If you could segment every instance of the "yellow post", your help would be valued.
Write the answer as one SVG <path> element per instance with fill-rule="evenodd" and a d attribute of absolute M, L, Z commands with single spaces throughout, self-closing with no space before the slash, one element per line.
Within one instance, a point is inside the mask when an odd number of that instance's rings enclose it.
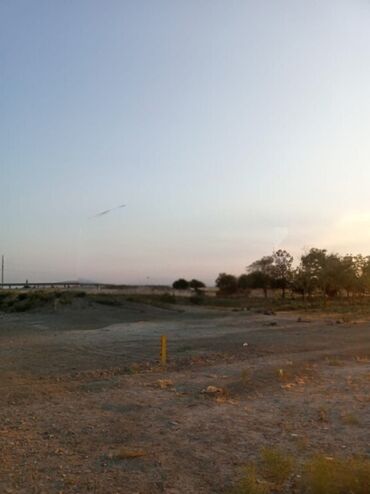
<path fill-rule="evenodd" d="M 162 335 L 161 338 L 161 347 L 160 358 L 161 364 L 162 366 L 166 366 L 167 362 L 167 336 Z"/>

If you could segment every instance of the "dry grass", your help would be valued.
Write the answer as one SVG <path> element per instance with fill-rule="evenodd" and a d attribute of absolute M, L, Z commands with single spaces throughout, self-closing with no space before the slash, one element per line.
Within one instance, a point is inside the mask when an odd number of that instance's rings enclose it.
<path fill-rule="evenodd" d="M 271 492 L 270 485 L 265 481 L 258 479 L 256 471 L 255 466 L 251 465 L 245 469 L 244 476 L 240 482 L 231 492 L 231 494 L 268 494 Z"/>
<path fill-rule="evenodd" d="M 345 459 L 333 459 L 322 456 L 317 456 L 309 461 L 304 467 L 300 492 L 310 494 L 368 494 L 370 483 L 370 459 L 355 458 L 347 460 Z"/>
<path fill-rule="evenodd" d="M 360 426 L 360 422 L 359 420 L 354 414 L 350 413 L 344 413 L 341 418 L 344 425 L 355 426 Z"/>
<path fill-rule="evenodd" d="M 339 367 L 344 366 L 344 362 L 340 359 L 338 357 L 332 356 L 333 357 L 328 357 L 327 360 L 328 365 L 333 366 L 337 366 Z"/>
<path fill-rule="evenodd" d="M 328 413 L 328 409 L 325 407 L 320 407 L 318 410 L 318 417 L 317 417 L 319 422 L 327 423 L 329 420 Z"/>
<path fill-rule="evenodd" d="M 299 467 L 290 456 L 272 448 L 262 450 L 261 457 L 255 464 L 251 464 L 246 468 L 244 476 L 235 488 L 231 490 L 231 494 L 273 494 L 278 492 L 302 494 L 368 494 L 370 483 L 370 460 L 365 458 L 338 459 L 321 455 L 312 458 Z"/>
<path fill-rule="evenodd" d="M 261 453 L 261 461 L 259 471 L 264 479 L 276 485 L 280 485 L 287 481 L 292 473 L 294 466 L 294 459 L 290 456 L 274 448 L 264 448 Z"/>

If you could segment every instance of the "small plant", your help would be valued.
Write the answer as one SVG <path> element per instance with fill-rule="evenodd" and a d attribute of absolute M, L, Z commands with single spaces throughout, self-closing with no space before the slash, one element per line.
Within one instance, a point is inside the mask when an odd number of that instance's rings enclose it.
<path fill-rule="evenodd" d="M 242 380 L 243 384 L 247 384 L 250 383 L 251 379 L 251 373 L 249 369 L 244 369 L 241 373 L 241 382 Z"/>
<path fill-rule="evenodd" d="M 358 426 L 360 425 L 360 421 L 359 420 L 356 416 L 351 413 L 347 413 L 343 415 L 342 416 L 342 420 L 343 424 L 351 426 Z"/>
<path fill-rule="evenodd" d="M 243 478 L 237 486 L 232 490 L 230 494 L 269 494 L 271 491 L 270 487 L 266 481 L 261 480 L 257 478 L 256 469 L 254 465 L 250 465 L 245 469 L 245 473 Z"/>
<path fill-rule="evenodd" d="M 264 448 L 261 453 L 261 460 L 260 471 L 264 479 L 276 485 L 281 485 L 288 480 L 292 473 L 294 466 L 294 461 L 292 457 L 274 448 Z"/>
<path fill-rule="evenodd" d="M 318 421 L 326 423 L 328 422 L 328 412 L 327 408 L 323 407 L 320 407 L 318 410 Z"/>
<path fill-rule="evenodd" d="M 322 455 L 315 456 L 299 467 L 290 456 L 271 448 L 266 448 L 262 452 L 260 461 L 248 465 L 240 482 L 231 490 L 229 494 L 275 494 L 279 492 L 291 492 L 291 481 L 294 473 L 294 493 L 299 494 L 368 494 L 370 482 L 370 458 L 352 458 L 346 459 L 329 457 Z"/>

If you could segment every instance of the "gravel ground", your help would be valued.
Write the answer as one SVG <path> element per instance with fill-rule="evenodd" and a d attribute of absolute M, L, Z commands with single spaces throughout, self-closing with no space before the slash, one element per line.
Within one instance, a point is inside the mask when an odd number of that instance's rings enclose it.
<path fill-rule="evenodd" d="M 370 333 L 369 323 L 339 324 L 326 316 L 298 322 L 298 314 L 268 315 L 199 308 L 179 307 L 166 309 L 128 303 L 122 307 L 74 306 L 59 311 L 1 315 L 0 320 L 0 354 L 2 401 L 0 412 L 0 491 L 6 493 L 100 493 L 169 493 L 226 493 L 240 475 L 243 465 L 256 457 L 263 446 L 274 445 L 303 459 L 318 450 L 329 455 L 349 456 L 356 454 L 370 455 L 369 426 Z M 160 334 L 168 335 L 170 361 L 166 371 L 157 366 Z"/>

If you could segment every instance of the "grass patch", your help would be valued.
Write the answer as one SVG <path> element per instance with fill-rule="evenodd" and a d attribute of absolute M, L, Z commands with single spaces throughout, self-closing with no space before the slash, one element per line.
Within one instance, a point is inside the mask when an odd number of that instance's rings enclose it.
<path fill-rule="evenodd" d="M 345 459 L 328 458 L 320 455 L 310 460 L 304 466 L 300 492 L 310 494 L 368 494 L 370 483 L 370 460 L 361 458 Z"/>
<path fill-rule="evenodd" d="M 370 482 L 370 460 L 366 458 L 352 458 L 346 459 L 329 457 L 322 455 L 315 456 L 300 465 L 294 461 L 291 456 L 273 448 L 262 449 L 260 458 L 255 462 L 250 464 L 245 468 L 243 476 L 239 483 L 230 490 L 230 494 L 274 494 L 278 492 L 293 492 L 297 494 L 368 494 Z"/>
<path fill-rule="evenodd" d="M 271 448 L 264 448 L 261 453 L 261 461 L 259 471 L 264 479 L 278 486 L 284 484 L 291 475 L 294 467 L 294 458 L 274 448 L 270 447 Z"/>
<path fill-rule="evenodd" d="M 270 485 L 265 481 L 258 478 L 255 466 L 251 465 L 245 469 L 245 472 L 243 477 L 239 484 L 233 488 L 230 492 L 230 494 L 267 494 L 271 493 Z"/>

